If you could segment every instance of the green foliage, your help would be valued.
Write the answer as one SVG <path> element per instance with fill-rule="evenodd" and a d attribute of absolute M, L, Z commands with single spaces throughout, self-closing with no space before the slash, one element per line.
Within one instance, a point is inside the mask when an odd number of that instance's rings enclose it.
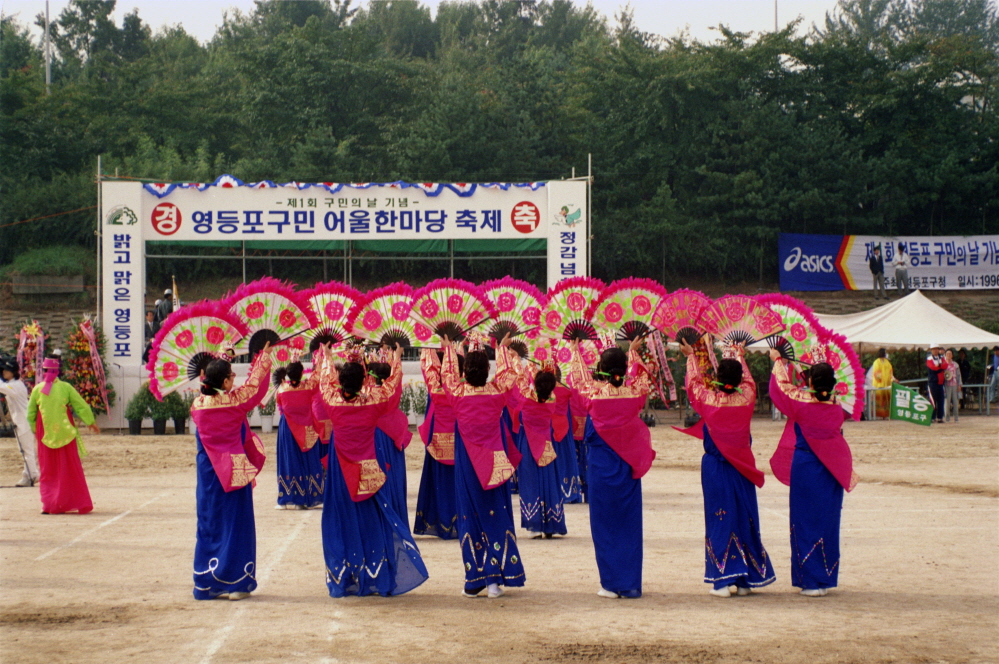
<path fill-rule="evenodd" d="M 186 420 L 190 414 L 190 408 L 181 394 L 175 391 L 166 396 L 163 403 L 167 405 L 169 409 L 169 419 L 182 420 Z"/>
<path fill-rule="evenodd" d="M 262 416 L 272 416 L 276 411 L 276 400 L 275 396 L 271 396 L 269 400 L 257 407 L 259 411 Z"/>
<path fill-rule="evenodd" d="M 0 278 L 10 278 L 14 275 L 29 276 L 66 276 L 83 275 L 92 281 L 96 272 L 96 258 L 93 251 L 82 247 L 62 246 L 50 246 L 42 248 L 33 249 L 17 256 L 11 264 L 4 267 L 0 272 Z"/>
<path fill-rule="evenodd" d="M 412 411 L 412 403 L 413 387 L 412 383 L 408 383 L 403 386 L 400 398 L 399 410 L 408 416 Z"/>
<path fill-rule="evenodd" d="M 793 24 L 776 33 L 745 35 L 722 28 L 716 42 L 661 38 L 638 31 L 627 10 L 611 25 L 590 7 L 566 0 L 443 2 L 434 16 L 416 0 L 357 3 L 346 1 L 258 2 L 252 11 L 231 13 L 210 44 L 203 46 L 178 27 L 151 34 L 136 12 L 115 25 L 112 2 L 72 1 L 52 24 L 56 58 L 51 96 L 45 96 L 40 51 L 14 19 L 3 18 L 0 45 L 0 192 L 0 265 L 56 236 L 64 243 L 93 248 L 93 210 L 10 226 L 13 222 L 95 205 L 94 170 L 98 154 L 107 172 L 163 180 L 206 181 L 226 171 L 244 180 L 351 181 L 515 181 L 551 179 L 582 172 L 592 152 L 596 182 L 593 191 L 594 275 L 609 280 L 634 274 L 672 283 L 684 277 L 777 278 L 775 239 L 778 232 L 908 234 L 999 233 L 999 125 L 996 114 L 999 47 L 997 9 L 987 0 L 842 0 L 821 28 L 798 38 Z M 179 269 L 204 279 L 232 276 L 223 262 L 206 259 L 175 266 L 150 261 L 150 275 Z M 411 265 L 378 262 L 378 280 L 405 278 Z"/>
<path fill-rule="evenodd" d="M 151 417 L 151 412 L 150 407 L 152 402 L 156 401 L 150 391 L 148 382 L 145 382 L 129 401 L 125 409 L 124 416 L 126 420 L 140 420 Z"/>
<path fill-rule="evenodd" d="M 425 416 L 428 402 L 428 391 L 425 383 L 419 382 L 413 385 L 413 391 L 411 401 L 413 413 L 418 416 Z"/>
<path fill-rule="evenodd" d="M 155 421 L 163 421 L 171 419 L 174 416 L 175 402 L 180 399 L 179 395 L 172 401 L 170 397 L 176 393 L 172 393 L 166 396 L 162 402 L 152 397 L 149 402 L 149 417 Z M 145 388 L 148 392 L 148 387 Z"/>

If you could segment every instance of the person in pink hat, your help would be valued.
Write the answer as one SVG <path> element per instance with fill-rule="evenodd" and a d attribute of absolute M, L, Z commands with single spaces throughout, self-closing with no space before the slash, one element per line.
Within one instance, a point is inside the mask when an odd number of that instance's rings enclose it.
<path fill-rule="evenodd" d="M 28 405 L 28 421 L 34 431 L 38 446 L 39 488 L 43 514 L 58 514 L 75 511 L 81 514 L 90 513 L 93 508 L 80 457 L 87 455 L 72 416 L 72 411 L 94 433 L 100 433 L 91 408 L 71 385 L 59 380 L 61 362 L 58 357 L 48 357 L 43 362 L 44 380 L 33 388 Z"/>

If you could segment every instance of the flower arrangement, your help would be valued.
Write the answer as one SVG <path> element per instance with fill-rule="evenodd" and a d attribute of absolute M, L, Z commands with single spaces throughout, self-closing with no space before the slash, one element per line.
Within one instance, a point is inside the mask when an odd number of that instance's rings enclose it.
<path fill-rule="evenodd" d="M 105 338 L 99 326 L 92 325 L 89 320 L 84 319 L 78 322 L 67 338 L 62 378 L 73 386 L 96 414 L 107 413 L 110 406 L 114 405 L 116 395 L 112 384 L 107 383 L 103 371 Z M 88 330 L 92 337 L 88 339 Z"/>
<path fill-rule="evenodd" d="M 29 391 L 34 387 L 37 370 L 41 365 L 49 335 L 44 332 L 37 321 L 33 320 L 24 325 L 14 337 L 16 341 L 15 351 L 20 370 L 20 378 L 24 383 Z"/>

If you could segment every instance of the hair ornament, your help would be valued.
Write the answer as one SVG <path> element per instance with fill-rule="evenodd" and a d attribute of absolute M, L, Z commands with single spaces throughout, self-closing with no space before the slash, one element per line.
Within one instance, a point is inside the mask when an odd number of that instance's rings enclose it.
<path fill-rule="evenodd" d="M 730 384 L 724 384 L 720 382 L 716 381 L 711 381 L 711 384 L 718 387 L 721 387 L 727 390 L 733 390 L 737 392 L 741 395 L 743 394 L 743 390 L 738 386 L 734 386 Z"/>

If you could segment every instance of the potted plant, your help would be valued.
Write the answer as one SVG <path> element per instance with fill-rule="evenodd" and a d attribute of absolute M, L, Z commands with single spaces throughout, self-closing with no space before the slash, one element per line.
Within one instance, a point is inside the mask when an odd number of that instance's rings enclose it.
<path fill-rule="evenodd" d="M 276 401 L 274 396 L 270 396 L 272 397 L 258 407 L 261 421 L 261 429 L 262 433 L 271 433 L 273 429 L 273 416 L 276 410 Z"/>
<path fill-rule="evenodd" d="M 161 401 L 151 398 L 149 406 L 150 416 L 153 421 L 153 429 L 154 435 L 166 435 L 166 421 L 172 417 L 172 407 L 168 400 Z"/>
<path fill-rule="evenodd" d="M 184 434 L 186 421 L 189 415 L 189 406 L 186 405 L 183 397 L 177 392 L 173 392 L 165 397 L 164 403 L 168 405 L 170 410 L 170 419 L 173 420 L 176 434 Z"/>
<path fill-rule="evenodd" d="M 412 383 L 408 383 L 403 386 L 400 398 L 399 408 L 402 413 L 408 417 L 412 411 L 412 396 L 413 390 Z"/>
<path fill-rule="evenodd" d="M 195 400 L 196 400 L 199 394 L 196 390 L 185 390 L 181 396 L 183 404 L 183 411 L 185 418 L 185 424 L 187 419 L 191 419 L 191 429 L 190 433 L 195 433 L 196 429 L 193 419 L 191 416 L 191 409 Z"/>
<path fill-rule="evenodd" d="M 129 424 L 129 435 L 141 435 L 142 420 L 150 415 L 149 406 L 152 396 L 149 390 L 148 383 L 144 383 L 141 387 L 139 391 L 134 394 L 126 406 L 124 414 Z"/>
<path fill-rule="evenodd" d="M 411 408 L 416 420 L 417 425 L 421 424 L 425 418 L 428 402 L 428 390 L 425 383 L 419 382 L 414 385 L 411 397 Z"/>

